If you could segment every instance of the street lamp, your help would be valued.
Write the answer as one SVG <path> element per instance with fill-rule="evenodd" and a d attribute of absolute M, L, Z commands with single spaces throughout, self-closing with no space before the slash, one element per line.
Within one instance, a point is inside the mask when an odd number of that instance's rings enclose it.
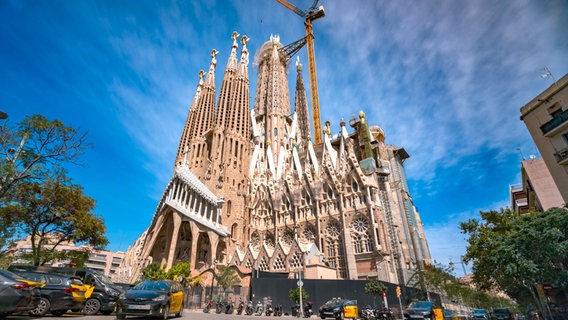
<path fill-rule="evenodd" d="M 303 283 L 301 277 L 301 265 L 300 267 L 296 267 L 295 270 L 297 270 L 298 275 L 298 279 L 297 283 L 299 290 L 299 308 L 298 313 L 299 311 L 299 317 L 302 318 L 303 316 L 303 306 L 302 287 Z M 289 261 L 291 265 L 294 263 L 294 259 L 291 258 Z"/>
<path fill-rule="evenodd" d="M 210 289 L 210 300 L 213 301 L 213 287 L 215 275 L 215 269 L 217 261 L 216 258 L 211 266 L 212 275 L 212 279 Z"/>

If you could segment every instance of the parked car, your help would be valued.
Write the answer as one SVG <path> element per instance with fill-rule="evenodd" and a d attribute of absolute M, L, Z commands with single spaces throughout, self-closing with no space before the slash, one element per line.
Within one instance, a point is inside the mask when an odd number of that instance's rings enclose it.
<path fill-rule="evenodd" d="M 359 313 L 357 304 L 356 300 L 343 299 L 339 298 L 333 298 L 328 301 L 319 308 L 319 315 L 321 319 L 330 318 L 341 319 L 348 318 L 357 319 Z"/>
<path fill-rule="evenodd" d="M 94 287 L 92 294 L 87 299 L 83 309 L 85 314 L 89 315 L 93 315 L 99 312 L 106 315 L 113 312 L 120 294 L 124 292 L 124 288 L 114 283 L 107 277 L 99 271 L 86 268 L 49 267 L 47 266 L 36 266 L 15 264 L 9 266 L 8 270 L 16 272 L 40 272 L 64 274 L 78 277 L 84 283 Z"/>
<path fill-rule="evenodd" d="M 122 294 L 120 296 L 117 306 L 116 315 L 117 319 L 124 319 L 128 316 L 146 316 L 159 317 L 166 320 L 170 314 L 175 314 L 176 317 L 182 317 L 184 306 L 184 295 L 183 288 L 180 283 L 172 280 L 144 280 Z"/>
<path fill-rule="evenodd" d="M 487 311 L 484 309 L 472 309 L 472 320 L 483 319 L 483 320 L 487 320 L 489 319 L 489 315 Z"/>
<path fill-rule="evenodd" d="M 427 301 L 418 301 L 410 303 L 404 312 L 404 319 L 435 319 L 434 306 L 433 302 Z"/>
<path fill-rule="evenodd" d="M 27 311 L 34 309 L 39 301 L 39 290 L 37 286 L 31 285 L 13 273 L 0 269 L 0 317 L 4 317 L 13 313 Z"/>
<path fill-rule="evenodd" d="M 514 319 L 513 315 L 509 309 L 505 308 L 499 308 L 497 309 L 493 309 L 492 313 L 491 314 L 491 319 L 494 320 L 514 320 Z"/>
<path fill-rule="evenodd" d="M 22 277 L 43 284 L 40 288 L 40 301 L 34 309 L 30 310 L 30 314 L 37 316 L 43 316 L 49 312 L 55 316 L 59 316 L 64 314 L 69 310 L 79 311 L 83 308 L 86 298 L 92 291 L 92 287 L 84 285 L 79 278 L 66 275 L 35 272 L 18 272 L 17 274 Z"/>

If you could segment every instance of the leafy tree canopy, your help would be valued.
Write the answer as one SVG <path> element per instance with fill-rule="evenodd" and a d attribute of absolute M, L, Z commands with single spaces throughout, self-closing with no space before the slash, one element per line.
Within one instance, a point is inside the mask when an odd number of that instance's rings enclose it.
<path fill-rule="evenodd" d="M 175 265 L 167 271 L 162 268 L 156 263 L 152 263 L 143 269 L 142 271 L 144 278 L 154 280 L 166 280 L 166 279 L 179 281 L 181 276 L 181 282 L 184 286 L 197 287 L 201 286 L 203 281 L 200 275 L 191 277 L 191 263 L 187 261 Z"/>
<path fill-rule="evenodd" d="M 372 280 L 368 282 L 367 282 L 364 288 L 365 293 L 370 295 L 373 296 L 378 296 L 387 291 L 387 287 L 383 283 L 376 280 Z"/>
<path fill-rule="evenodd" d="M 86 141 L 86 133 L 81 132 L 72 127 L 65 126 L 62 122 L 57 120 L 51 121 L 40 115 L 32 115 L 23 120 L 17 127 L 11 127 L 8 120 L 0 122 L 0 178 L 0 227 L 0 248 L 3 248 L 17 231 L 15 225 L 17 221 L 11 216 L 12 212 L 7 209 L 8 205 L 13 204 L 15 187 L 23 183 L 33 182 L 40 183 L 48 178 L 53 178 L 62 172 L 62 168 L 67 164 L 79 164 L 80 157 L 84 150 L 90 146 Z"/>
<path fill-rule="evenodd" d="M 296 303 L 299 303 L 300 299 L 300 289 L 298 286 L 297 288 L 291 289 L 289 291 L 289 299 Z M 307 301 L 308 298 L 309 300 L 309 295 L 302 286 L 301 293 L 302 297 L 302 301 Z"/>
<path fill-rule="evenodd" d="M 57 248 L 63 244 L 72 243 L 76 245 L 86 244 L 97 251 L 103 249 L 109 243 L 104 234 L 106 230 L 103 219 L 92 212 L 95 206 L 95 201 L 84 194 L 81 186 L 72 184 L 62 171 L 55 176 L 47 178 L 41 182 L 28 182 L 15 185 L 11 194 L 11 203 L 5 207 L 5 211 L 9 214 L 15 228 L 19 234 L 29 235 L 31 243 L 32 251 L 24 258 L 29 258 L 34 265 L 43 265 L 54 260 L 75 259 L 84 260 L 89 253 L 88 249 L 83 253 L 61 251 Z"/>
<path fill-rule="evenodd" d="M 536 284 L 551 283 L 564 286 L 568 284 L 568 208 L 564 208 L 553 208 L 544 212 L 528 213 L 520 216 L 508 209 L 502 209 L 498 211 L 480 212 L 482 220 L 472 219 L 460 224 L 461 231 L 469 236 L 467 249 L 464 261 L 472 261 L 473 267 L 474 281 L 481 287 L 485 289 L 492 289 L 501 288 L 510 296 L 521 302 L 526 302 L 527 297 L 532 297 L 536 300 Z"/>
<path fill-rule="evenodd" d="M 241 284 L 241 281 L 234 268 L 229 266 L 219 266 L 219 272 L 215 275 L 218 285 L 222 287 L 224 291 L 230 288 Z"/>

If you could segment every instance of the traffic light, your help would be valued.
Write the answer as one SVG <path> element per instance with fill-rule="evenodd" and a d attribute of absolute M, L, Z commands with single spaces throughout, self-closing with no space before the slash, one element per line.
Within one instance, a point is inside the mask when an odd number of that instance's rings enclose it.
<path fill-rule="evenodd" d="M 396 289 L 396 293 L 397 297 L 400 297 L 401 295 L 401 290 L 400 286 L 397 286 Z"/>

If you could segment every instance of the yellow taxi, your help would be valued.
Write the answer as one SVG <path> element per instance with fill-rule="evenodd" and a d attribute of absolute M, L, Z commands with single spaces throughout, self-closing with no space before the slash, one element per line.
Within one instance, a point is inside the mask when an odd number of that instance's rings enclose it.
<path fill-rule="evenodd" d="M 179 282 L 171 280 L 144 280 L 120 295 L 120 297 L 117 305 L 116 316 L 117 319 L 124 319 L 128 316 L 145 316 L 158 317 L 165 319 L 172 314 L 178 317 L 182 317 L 184 306 L 184 293 L 182 285 Z"/>
<path fill-rule="evenodd" d="M 357 300 L 353 300 L 338 298 L 332 298 L 319 308 L 319 315 L 321 319 L 329 318 L 342 319 L 348 318 L 349 319 L 357 319 L 359 313 L 357 304 Z"/>

